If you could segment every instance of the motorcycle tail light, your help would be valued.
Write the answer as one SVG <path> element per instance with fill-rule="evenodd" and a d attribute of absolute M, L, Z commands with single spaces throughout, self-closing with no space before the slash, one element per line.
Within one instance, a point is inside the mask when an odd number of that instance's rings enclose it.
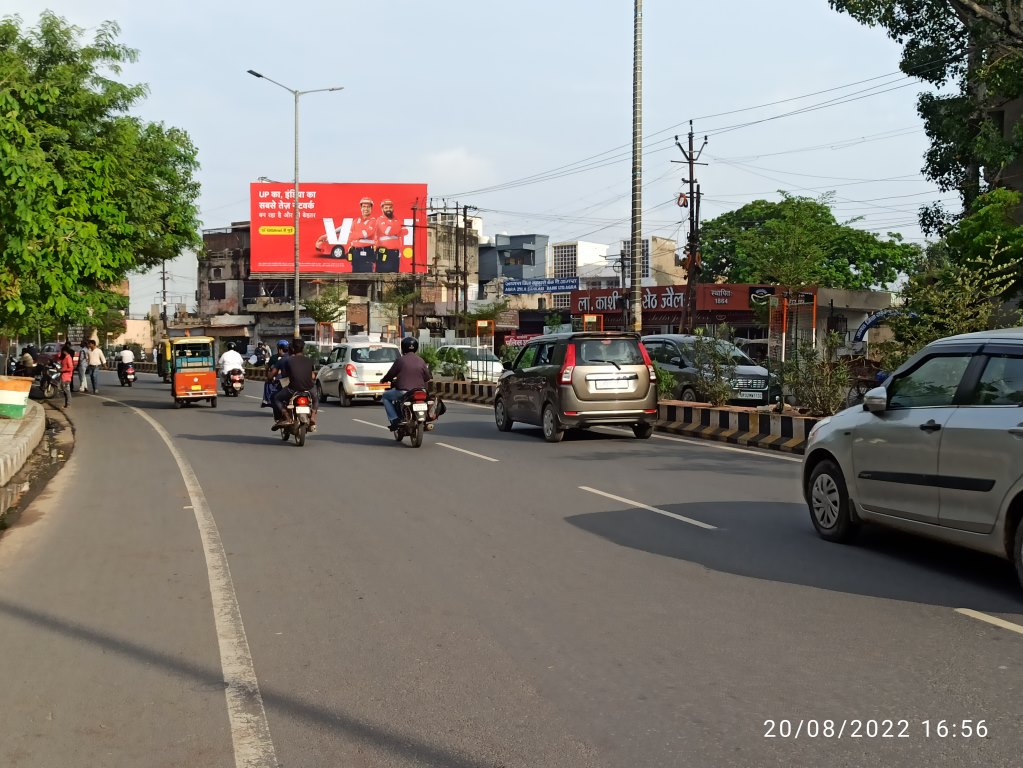
<path fill-rule="evenodd" d="M 309 398 L 302 396 L 296 398 L 295 403 L 298 406 L 308 406 L 310 403 Z"/>
<path fill-rule="evenodd" d="M 428 394 L 424 391 L 417 391 L 413 393 L 413 398 L 415 402 L 425 402 L 428 398 Z"/>

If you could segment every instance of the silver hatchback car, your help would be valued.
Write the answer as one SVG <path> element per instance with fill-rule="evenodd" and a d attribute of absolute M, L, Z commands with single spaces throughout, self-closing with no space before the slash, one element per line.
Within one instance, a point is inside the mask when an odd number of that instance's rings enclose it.
<path fill-rule="evenodd" d="M 637 334 L 617 332 L 576 332 L 543 336 L 530 340 L 519 354 L 509 370 L 503 371 L 495 395 L 495 421 L 499 431 L 510 431 L 514 422 L 540 425 L 547 442 L 560 442 L 566 429 L 606 425 L 631 426 L 636 437 L 643 440 L 651 437 L 658 412 L 656 371 Z"/>
<path fill-rule="evenodd" d="M 823 539 L 847 541 L 861 522 L 875 523 L 1000 556 L 1013 562 L 1023 586 L 1023 331 L 1023 327 L 949 337 L 930 344 L 914 356 L 881 386 L 867 393 L 864 403 L 818 422 L 809 435 L 803 463 L 803 487 L 813 524 Z"/>

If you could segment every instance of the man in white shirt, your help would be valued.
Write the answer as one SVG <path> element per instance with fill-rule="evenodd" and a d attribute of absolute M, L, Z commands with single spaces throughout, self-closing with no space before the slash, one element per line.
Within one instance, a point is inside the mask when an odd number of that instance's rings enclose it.
<path fill-rule="evenodd" d="M 133 351 L 125 346 L 118 354 L 117 370 L 119 377 L 122 373 L 124 367 L 135 362 L 135 357 Z"/>
<path fill-rule="evenodd" d="M 106 366 L 106 359 L 101 349 L 98 348 L 96 340 L 90 339 L 88 343 L 87 363 L 87 367 L 86 371 L 94 394 L 98 394 L 98 388 L 96 371 Z"/>
<path fill-rule="evenodd" d="M 226 351 L 220 357 L 218 363 L 220 367 L 222 377 L 227 375 L 231 370 L 235 369 L 244 370 L 244 363 L 242 355 L 237 351 L 235 342 L 228 342 Z"/>

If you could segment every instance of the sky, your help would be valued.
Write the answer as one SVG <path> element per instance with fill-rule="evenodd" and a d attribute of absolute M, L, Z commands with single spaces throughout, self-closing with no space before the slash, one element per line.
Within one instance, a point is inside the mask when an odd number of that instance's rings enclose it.
<path fill-rule="evenodd" d="M 171 5 L 130 0 L 5 0 L 2 14 L 18 14 L 28 26 L 47 8 L 92 35 L 103 20 L 118 22 L 121 42 L 140 51 L 138 62 L 123 69 L 121 80 L 149 84 L 150 96 L 133 110 L 140 117 L 187 130 L 198 149 L 201 225 L 209 229 L 248 219 L 248 184 L 258 178 L 293 179 L 294 98 L 284 90 L 246 74 L 249 68 L 299 90 L 343 86 L 342 92 L 307 94 L 300 102 L 300 181 L 426 183 L 433 202 L 474 206 L 482 218 L 484 234 L 545 233 L 553 242 L 579 240 L 608 244 L 613 254 L 630 234 L 634 0 L 547 0 L 356 3 L 345 0 L 287 3 L 258 0 L 179 0 Z M 942 199 L 955 209 L 955 195 L 939 192 L 920 172 L 928 143 L 914 105 L 927 85 L 898 72 L 900 47 L 884 35 L 830 9 L 826 0 L 695 2 L 647 0 L 643 3 L 643 234 L 685 240 L 688 212 L 675 204 L 687 172 L 673 137 L 685 142 L 691 119 L 706 166 L 698 167 L 705 221 L 756 199 L 778 200 L 780 191 L 815 197 L 833 191 L 835 217 L 876 233 L 898 232 L 911 242 L 924 242 L 915 215 L 920 206 Z M 194 254 L 169 262 L 168 298 L 194 304 L 196 265 Z M 159 272 L 132 277 L 131 313 L 145 314 L 161 290 Z"/>

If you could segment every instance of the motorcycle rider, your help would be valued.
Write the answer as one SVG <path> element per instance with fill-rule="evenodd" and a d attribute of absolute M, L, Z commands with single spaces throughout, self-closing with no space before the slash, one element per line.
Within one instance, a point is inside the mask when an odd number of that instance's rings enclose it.
<path fill-rule="evenodd" d="M 272 426 L 272 431 L 291 423 L 287 413 L 287 406 L 293 396 L 301 392 L 309 393 L 312 404 L 309 432 L 314 432 L 316 428 L 316 418 L 318 405 L 315 388 L 316 373 L 312 359 L 304 355 L 304 340 L 298 337 L 290 343 L 290 355 L 280 360 L 271 372 L 290 379 L 288 385 L 282 387 L 274 396 L 272 401 L 276 423 Z"/>
<path fill-rule="evenodd" d="M 123 376 L 125 367 L 130 364 L 134 364 L 135 360 L 134 352 L 125 346 L 118 354 L 117 372 L 119 379 Z"/>
<path fill-rule="evenodd" d="M 275 369 L 279 369 L 281 360 L 287 357 L 289 350 L 289 341 L 282 339 L 277 342 L 277 353 L 270 357 L 267 362 L 263 398 L 261 403 L 261 407 L 271 407 L 273 403 L 273 398 L 280 386 L 276 376 L 270 374 Z"/>
<path fill-rule="evenodd" d="M 222 380 L 226 380 L 231 370 L 240 370 L 244 371 L 244 361 L 242 356 L 237 350 L 237 344 L 233 341 L 229 341 L 226 346 L 226 350 L 220 357 L 218 361 Z"/>
<path fill-rule="evenodd" d="M 402 356 L 394 362 L 380 382 L 393 382 L 392 388 L 383 393 L 382 402 L 389 421 L 389 429 L 396 430 L 401 424 L 398 413 L 397 404 L 408 390 L 425 388 L 432 379 L 432 374 L 427 364 L 417 353 L 419 346 L 418 340 L 412 337 L 404 337 L 400 344 Z"/>

